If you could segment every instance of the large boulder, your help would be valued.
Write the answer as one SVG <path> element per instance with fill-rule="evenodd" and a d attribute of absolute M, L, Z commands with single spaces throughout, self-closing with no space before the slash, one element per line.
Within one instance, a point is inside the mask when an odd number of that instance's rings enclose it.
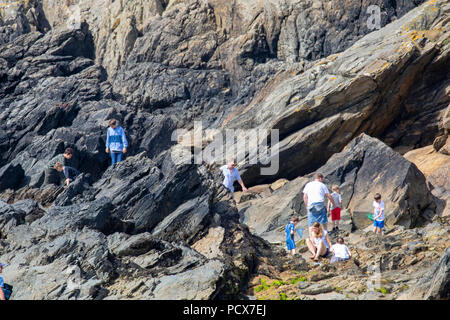
<path fill-rule="evenodd" d="M 0 192 L 10 188 L 12 189 L 16 188 L 20 185 L 22 180 L 24 176 L 24 171 L 21 165 L 20 164 L 14 165 L 10 163 L 0 168 Z"/>
<path fill-rule="evenodd" d="M 397 224 L 410 228 L 420 225 L 432 217 L 423 215 L 426 210 L 431 210 L 431 214 L 435 212 L 434 198 L 431 194 L 424 176 L 415 165 L 377 139 L 362 134 L 346 146 L 343 151 L 330 158 L 318 171 L 323 173 L 329 186 L 335 184 L 340 185 L 342 190 L 348 198 L 342 204 L 352 212 L 354 224 L 360 228 L 370 223 L 364 215 L 373 212 L 372 202 L 375 193 L 380 193 L 386 206 L 385 222 L 389 225 Z"/>
<path fill-rule="evenodd" d="M 433 196 L 430 192 L 424 176 L 415 165 L 393 150 L 378 139 L 362 134 L 347 145 L 342 152 L 334 154 L 326 163 L 316 171 L 324 175 L 324 181 L 331 193 L 332 185 L 337 184 L 340 188 L 344 209 L 351 214 L 353 223 L 356 228 L 365 228 L 372 222 L 365 216 L 373 211 L 373 197 L 375 193 L 381 193 L 386 206 L 386 224 L 391 226 L 396 224 L 411 228 L 426 222 L 435 214 L 436 208 Z M 306 183 L 313 180 L 313 173 L 290 181 L 267 197 L 248 201 L 238 205 L 241 216 L 241 221 L 245 223 L 257 234 L 270 241 L 281 241 L 284 235 L 283 226 L 288 223 L 290 216 L 295 215 L 301 216 L 300 227 L 307 228 L 306 209 L 303 202 L 303 189 Z"/>

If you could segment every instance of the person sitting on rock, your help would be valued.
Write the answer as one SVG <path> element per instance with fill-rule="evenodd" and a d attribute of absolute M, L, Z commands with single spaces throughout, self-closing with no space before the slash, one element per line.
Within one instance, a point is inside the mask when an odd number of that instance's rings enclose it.
<path fill-rule="evenodd" d="M 344 243 L 344 239 L 341 237 L 337 238 L 337 243 L 332 246 L 330 251 L 333 253 L 330 263 L 333 263 L 341 261 L 345 261 L 351 258 L 351 254 L 348 248 Z"/>
<path fill-rule="evenodd" d="M 72 148 L 66 148 L 64 153 L 56 156 L 49 161 L 47 167 L 45 171 L 45 176 L 44 185 L 50 184 L 54 184 L 55 185 L 60 186 L 61 182 L 61 176 L 59 172 L 55 169 L 55 164 L 58 162 L 65 166 L 69 164 L 74 152 Z"/>
<path fill-rule="evenodd" d="M 64 166 L 62 163 L 58 162 L 57 162 L 54 167 L 58 172 L 63 172 L 65 179 L 66 187 L 75 179 L 78 174 L 79 176 L 79 171 L 76 169 L 72 167 L 68 166 Z"/>
<path fill-rule="evenodd" d="M 311 234 L 312 226 L 315 222 L 319 222 L 326 231 L 327 229 L 327 221 L 328 223 L 327 214 L 327 209 L 324 202 L 326 196 L 330 201 L 335 208 L 337 205 L 332 197 L 329 192 L 326 186 L 323 182 L 324 176 L 320 173 L 315 174 L 315 180 L 307 183 L 304 188 L 303 193 L 304 194 L 303 198 L 308 214 L 309 233 Z"/>
<path fill-rule="evenodd" d="M 310 238 L 306 241 L 308 248 L 313 255 L 311 258 L 312 260 L 317 261 L 319 260 L 319 257 L 326 257 L 329 253 L 331 245 L 330 239 L 327 231 L 323 229 L 319 222 L 314 222 L 312 226 L 311 231 Z"/>
<path fill-rule="evenodd" d="M 294 236 L 295 232 L 295 227 L 298 222 L 299 222 L 299 218 L 297 216 L 293 216 L 290 220 L 290 223 L 286 225 L 285 231 L 286 233 L 286 238 L 287 250 L 293 255 L 295 255 L 295 248 L 296 248 Z"/>
<path fill-rule="evenodd" d="M 106 149 L 106 153 L 110 153 L 111 158 L 112 162 L 112 165 L 118 162 L 122 161 L 122 157 L 127 151 L 128 144 L 125 133 L 123 128 L 117 124 L 117 120 L 112 118 L 109 122 L 109 127 L 107 130 Z"/>
<path fill-rule="evenodd" d="M 385 207 L 384 203 L 381 199 L 381 195 L 379 193 L 375 193 L 373 204 L 374 210 L 373 218 L 374 224 L 373 223 L 374 229 L 374 233 L 378 233 L 381 238 L 382 236 L 382 230 L 384 226 L 384 215 Z"/>
<path fill-rule="evenodd" d="M 233 195 L 234 191 L 234 187 L 233 185 L 235 181 L 239 181 L 238 182 L 241 186 L 243 191 L 246 192 L 248 191 L 243 182 L 236 167 L 236 161 L 232 158 L 228 163 L 227 165 L 223 165 L 220 169 L 222 172 L 224 176 L 223 184 L 225 188 L 227 188 Z"/>

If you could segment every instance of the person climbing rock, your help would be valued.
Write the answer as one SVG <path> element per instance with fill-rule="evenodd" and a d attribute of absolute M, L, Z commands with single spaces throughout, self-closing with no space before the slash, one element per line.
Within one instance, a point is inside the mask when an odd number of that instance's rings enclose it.
<path fill-rule="evenodd" d="M 109 127 L 107 130 L 106 148 L 105 152 L 110 154 L 111 158 L 112 164 L 122 161 L 123 156 L 127 151 L 128 144 L 125 133 L 123 128 L 117 124 L 117 120 L 112 118 L 109 122 Z"/>
<path fill-rule="evenodd" d="M 222 172 L 224 176 L 223 185 L 232 193 L 234 193 L 234 187 L 233 185 L 235 181 L 239 181 L 238 182 L 241 186 L 243 191 L 246 192 L 248 191 L 243 182 L 236 167 L 236 162 L 233 158 L 228 163 L 227 165 L 223 165 L 220 169 Z"/>
<path fill-rule="evenodd" d="M 80 172 L 76 169 L 72 167 L 68 166 L 64 166 L 62 163 L 58 162 L 57 162 L 54 167 L 58 172 L 63 172 L 65 179 L 66 187 L 78 176 Z"/>
<path fill-rule="evenodd" d="M 339 206 L 335 202 L 333 198 L 330 194 L 327 187 L 323 182 L 324 176 L 320 173 L 315 174 L 315 180 L 307 183 L 304 188 L 303 193 L 304 194 L 303 198 L 308 215 L 309 232 L 311 235 L 311 231 L 313 223 L 318 222 L 323 226 L 323 229 L 327 230 L 327 221 L 328 223 L 327 214 L 327 210 L 324 201 L 326 196 L 335 207 Z"/>
<path fill-rule="evenodd" d="M 59 162 L 61 164 L 64 166 L 68 166 L 70 164 L 70 160 L 72 157 L 74 152 L 72 148 L 66 148 L 64 153 L 56 156 L 49 161 L 47 167 L 45 171 L 45 176 L 44 185 L 53 184 L 59 186 L 61 183 L 61 174 L 55 168 L 55 164 Z"/>

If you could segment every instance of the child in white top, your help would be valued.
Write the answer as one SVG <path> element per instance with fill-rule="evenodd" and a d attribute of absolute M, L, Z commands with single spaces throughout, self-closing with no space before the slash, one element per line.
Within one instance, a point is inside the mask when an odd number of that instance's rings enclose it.
<path fill-rule="evenodd" d="M 332 263 L 340 261 L 345 261 L 351 258 L 351 254 L 348 248 L 344 243 L 344 239 L 340 236 L 337 240 L 337 243 L 332 246 L 331 251 L 333 253 L 333 257 L 332 257 L 330 262 Z"/>
<path fill-rule="evenodd" d="M 374 212 L 373 216 L 374 222 L 373 227 L 374 225 L 374 233 L 378 233 L 381 238 L 382 236 L 382 229 L 384 226 L 384 222 L 385 218 L 384 217 L 385 207 L 384 203 L 381 199 L 381 195 L 377 192 L 374 197 L 373 208 L 374 206 Z"/>

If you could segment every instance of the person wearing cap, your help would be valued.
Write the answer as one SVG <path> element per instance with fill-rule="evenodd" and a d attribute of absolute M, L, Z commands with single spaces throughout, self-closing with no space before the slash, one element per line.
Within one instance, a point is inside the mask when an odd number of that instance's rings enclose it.
<path fill-rule="evenodd" d="M 0 300 L 6 300 L 5 295 L 3 289 L 4 291 L 4 282 L 3 277 L 0 276 Z M 3 269 L 3 267 L 6 265 L 2 263 L 0 263 L 0 273 L 2 273 Z"/>
<path fill-rule="evenodd" d="M 235 181 L 239 181 L 238 182 L 241 186 L 243 191 L 246 192 L 248 191 L 243 182 L 236 167 L 236 161 L 232 158 L 228 163 L 227 165 L 223 165 L 220 169 L 222 172 L 224 176 L 223 185 L 232 193 L 234 193 L 234 187 L 233 185 Z"/>
<path fill-rule="evenodd" d="M 105 152 L 110 154 L 111 158 L 112 164 L 122 161 L 122 155 L 127 152 L 128 143 L 125 134 L 124 129 L 118 124 L 116 119 L 110 119 L 109 122 L 109 127 L 107 131 L 106 147 Z"/>
<path fill-rule="evenodd" d="M 72 157 L 74 152 L 72 148 L 66 148 L 64 153 L 62 154 L 57 155 L 50 160 L 47 165 L 47 167 L 45 171 L 45 176 L 44 185 L 51 184 L 53 184 L 59 186 L 61 183 L 61 175 L 55 168 L 56 163 L 60 163 L 64 166 L 69 166 L 70 164 L 70 160 Z"/>

